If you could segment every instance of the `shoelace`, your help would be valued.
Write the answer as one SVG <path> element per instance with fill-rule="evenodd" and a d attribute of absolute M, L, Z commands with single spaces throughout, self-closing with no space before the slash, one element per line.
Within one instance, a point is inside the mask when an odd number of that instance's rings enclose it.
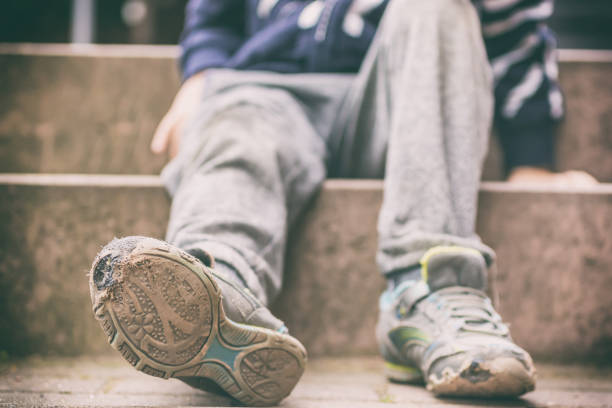
<path fill-rule="evenodd" d="M 439 298 L 436 303 L 440 304 L 444 310 L 448 313 L 451 319 L 456 319 L 460 321 L 460 330 L 470 332 L 474 332 L 500 336 L 504 336 L 508 334 L 509 330 L 507 326 L 503 323 L 500 316 L 494 309 L 489 298 L 482 292 L 475 289 L 464 287 L 450 287 L 439 290 L 433 293 Z"/>

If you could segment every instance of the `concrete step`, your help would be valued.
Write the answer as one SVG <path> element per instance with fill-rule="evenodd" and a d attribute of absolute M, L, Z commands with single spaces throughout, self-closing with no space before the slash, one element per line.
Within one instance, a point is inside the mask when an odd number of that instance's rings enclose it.
<path fill-rule="evenodd" d="M 378 358 L 358 357 L 337 359 L 317 359 L 309 361 L 304 375 L 292 393 L 281 405 L 285 407 L 316 407 L 349 408 L 402 406 L 407 408 L 426 407 L 517 407 L 600 408 L 612 406 L 612 370 L 585 366 L 576 366 L 537 364 L 539 378 L 536 390 L 519 399 L 494 400 L 458 399 L 436 399 L 421 386 L 389 383 L 384 379 L 382 361 Z M 99 358 L 34 358 L 0 365 L 0 406 L 36 407 L 45 406 L 83 407 L 145 406 L 149 407 L 172 406 L 234 406 L 235 402 L 225 397 L 194 389 L 174 379 L 165 380 L 149 376 L 135 370 L 127 363 L 115 356 Z"/>
<path fill-rule="evenodd" d="M 134 47 L 116 46 L 81 46 L 59 45 L 55 46 L 37 45 L 28 46 L 0 45 L 0 90 L 0 172 L 34 172 L 156 174 L 163 166 L 165 158 L 152 155 L 148 146 L 156 126 L 169 106 L 179 85 L 179 76 L 175 58 L 175 47 L 139 46 Z"/>
<path fill-rule="evenodd" d="M 0 349 L 16 355 L 35 353 L 69 355 L 106 352 L 110 349 L 92 315 L 85 275 L 97 251 L 114 236 L 141 234 L 162 238 L 168 214 L 169 201 L 156 176 L 0 175 L 0 290 Z M 589 190 L 524 189 L 497 182 L 486 182 L 481 187 L 478 232 L 498 253 L 498 269 L 494 276 L 501 315 L 511 323 L 514 339 L 537 357 L 557 361 L 588 359 L 612 362 L 612 298 L 608 295 L 612 289 L 612 184 L 603 184 Z M 285 320 L 294 335 L 303 341 L 312 356 L 376 354 L 377 350 L 374 337 L 378 297 L 385 284 L 375 268 L 376 218 L 382 197 L 382 183 L 378 181 L 329 180 L 292 235 L 288 256 L 285 291 L 272 307 L 275 313 Z"/>
<path fill-rule="evenodd" d="M 175 59 L 177 52 L 176 47 L 136 46 L 8 45 L 0 45 L 0 65 L 4 68 L 0 80 L 0 172 L 143 174 L 158 174 L 165 160 L 150 154 L 148 146 L 155 127 L 169 106 L 179 84 Z M 558 162 L 560 169 L 586 169 L 603 181 L 612 181 L 611 138 L 612 116 L 612 51 L 588 51 L 562 50 L 561 55 L 561 83 L 567 97 L 567 116 L 559 137 Z M 484 180 L 499 180 L 501 176 L 499 148 L 494 140 L 485 168 Z"/>

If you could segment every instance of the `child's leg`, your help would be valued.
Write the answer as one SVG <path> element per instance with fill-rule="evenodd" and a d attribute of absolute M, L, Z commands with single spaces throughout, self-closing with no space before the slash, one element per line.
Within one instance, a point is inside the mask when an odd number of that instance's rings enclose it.
<path fill-rule="evenodd" d="M 490 260 L 493 252 L 481 243 L 474 230 L 482 162 L 486 151 L 492 114 L 492 82 L 476 11 L 469 0 L 394 0 L 389 3 L 375 40 L 347 100 L 344 111 L 348 125 L 342 134 L 339 165 L 334 174 L 355 177 L 385 177 L 385 195 L 379 219 L 380 244 L 377 259 L 383 274 L 414 266 L 426 251 L 433 246 L 454 244 L 478 249 Z"/>
<path fill-rule="evenodd" d="M 209 97 L 203 102 L 203 113 L 186 134 L 179 155 L 163 174 L 173 198 L 167 237 L 169 242 L 197 256 L 204 251 L 214 256 L 218 268 L 235 275 L 266 305 L 277 294 L 281 287 L 287 228 L 291 221 L 313 192 L 317 191 L 325 176 L 325 143 L 311 124 L 304 111 L 290 93 L 283 90 L 243 84 Z"/>

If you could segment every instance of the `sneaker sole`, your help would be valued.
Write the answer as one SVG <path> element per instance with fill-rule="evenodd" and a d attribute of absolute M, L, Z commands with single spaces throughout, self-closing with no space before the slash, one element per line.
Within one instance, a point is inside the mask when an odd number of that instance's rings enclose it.
<path fill-rule="evenodd" d="M 111 345 L 136 369 L 152 376 L 163 378 L 205 378 L 213 381 L 234 398 L 247 405 L 274 405 L 289 394 L 303 373 L 306 361 L 306 352 L 303 346 L 291 336 L 263 328 L 235 323 L 226 317 L 221 304 L 221 293 L 210 271 L 193 257 L 170 246 L 145 244 L 140 245 L 123 260 L 112 265 L 112 282 L 101 288 L 97 287 L 94 278 L 99 264 L 112 261 L 112 254 L 102 252 L 95 261 L 90 278 L 94 312 Z"/>
<path fill-rule="evenodd" d="M 458 373 L 450 369 L 444 371 L 441 378 L 430 374 L 427 384 L 427 389 L 437 395 L 452 397 L 517 397 L 535 389 L 535 372 L 527 370 L 524 365 L 514 358 L 502 357 L 486 362 L 469 364 L 469 359 L 465 365 Z"/>

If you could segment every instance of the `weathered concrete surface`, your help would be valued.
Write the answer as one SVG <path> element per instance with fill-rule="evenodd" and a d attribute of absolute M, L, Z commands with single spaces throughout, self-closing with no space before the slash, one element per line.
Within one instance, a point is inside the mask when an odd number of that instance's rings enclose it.
<path fill-rule="evenodd" d="M 110 350 L 90 311 L 85 274 L 97 250 L 114 236 L 140 234 L 162 237 L 168 213 L 168 200 L 155 177 L 51 176 L 0 176 L 0 269 L 0 348 L 14 354 L 35 352 L 66 355 Z M 532 191 L 510 187 L 503 183 L 485 183 L 481 191 L 478 229 L 484 239 L 498 251 L 499 267 L 496 286 L 500 294 L 500 312 L 512 325 L 514 338 L 536 356 L 556 360 L 595 359 L 612 362 L 612 276 L 609 272 L 612 268 L 612 185 L 602 185 L 591 191 Z M 308 348 L 312 356 L 376 353 L 373 329 L 376 321 L 377 299 L 383 284 L 374 264 L 376 215 L 382 195 L 381 182 L 333 180 L 328 182 L 294 234 L 288 257 L 286 290 L 274 306 L 275 312 L 286 321 L 291 330 Z"/>
<path fill-rule="evenodd" d="M 179 83 L 178 70 L 174 59 L 153 53 L 149 56 L 132 56 L 128 53 L 95 57 L 88 53 L 71 52 L 67 54 L 21 55 L 0 54 L 0 172 L 61 172 L 145 174 L 158 173 L 166 158 L 153 155 L 148 148 L 153 133 L 159 121 L 169 106 Z"/>
<path fill-rule="evenodd" d="M 293 392 L 280 406 L 287 407 L 385 407 L 392 406 L 415 407 L 566 407 L 612 407 L 612 372 L 608 369 L 585 366 L 538 365 L 539 377 L 537 389 L 519 399 L 494 400 L 456 399 L 439 399 L 434 397 L 421 386 L 393 384 L 387 382 L 382 375 L 382 362 L 377 358 L 352 358 L 348 359 L 323 359 L 309 362 L 304 376 Z M 108 358 L 54 359 L 44 359 L 36 358 L 18 362 L 5 364 L 0 369 L 0 406 L 93 406 L 97 407 L 126 406 L 234 406 L 229 398 L 194 389 L 176 380 L 164 380 L 142 374 L 117 357 L 113 356 Z"/>
<path fill-rule="evenodd" d="M 102 173 L 113 174 L 157 174 L 163 165 L 163 159 L 149 152 L 148 146 L 155 127 L 169 106 L 179 82 L 175 60 L 176 50 L 170 47 L 114 46 L 91 46 L 83 47 L 48 45 L 0 45 L 0 90 L 0 172 Z M 561 169 L 575 168 L 588 170 L 603 181 L 612 181 L 612 101 L 612 52 L 578 52 L 570 51 L 561 53 L 560 80 L 567 97 L 568 114 L 559 136 L 558 163 Z M 484 172 L 484 180 L 499 180 L 502 176 L 500 151 L 494 139 Z"/>
<path fill-rule="evenodd" d="M 32 352 L 73 355 L 86 351 L 96 352 L 108 350 L 108 346 L 100 337 L 98 324 L 93 320 L 86 281 L 86 276 L 94 256 L 103 245 L 115 236 L 139 234 L 162 237 L 168 215 L 168 200 L 155 177 L 154 187 L 146 180 L 139 180 L 139 187 L 130 184 L 128 180 L 123 180 L 122 185 L 97 184 L 91 179 L 87 185 L 55 185 L 50 182 L 36 185 L 1 185 L 0 190 L 0 302 L 0 348 L 16 354 Z"/>
<path fill-rule="evenodd" d="M 560 76 L 562 88 L 566 95 L 566 110 L 567 114 L 559 136 L 557 157 L 559 168 L 563 170 L 574 169 L 586 169 L 601 181 L 612 181 L 612 63 L 567 62 L 561 65 Z"/>
<path fill-rule="evenodd" d="M 591 355 L 595 360 L 612 362 L 612 298 L 609 294 L 612 288 L 612 195 L 554 193 L 505 191 L 493 188 L 480 194 L 484 210 L 479 212 L 478 228 L 484 240 L 496 250 L 499 261 L 499 269 L 496 279 L 502 316 L 511 323 L 515 339 L 542 358 L 554 360 L 565 354 L 568 347 L 572 347 L 574 357 Z"/>

